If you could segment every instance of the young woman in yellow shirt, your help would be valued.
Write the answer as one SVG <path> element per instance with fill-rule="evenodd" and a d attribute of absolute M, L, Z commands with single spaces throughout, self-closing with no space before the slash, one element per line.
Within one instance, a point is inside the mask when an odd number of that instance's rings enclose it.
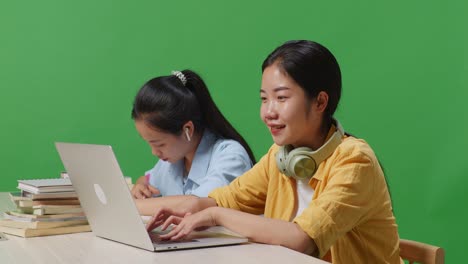
<path fill-rule="evenodd" d="M 345 133 L 338 121 L 333 116 L 341 97 L 341 75 L 339 65 L 330 51 L 320 44 L 310 41 L 289 41 L 277 48 L 267 57 L 262 66 L 261 103 L 261 118 L 267 126 L 275 143 L 254 167 L 225 187 L 216 189 L 206 198 L 188 199 L 175 208 L 158 208 L 147 226 L 149 230 L 161 225 L 163 230 L 171 224 L 177 225 L 162 239 L 182 239 L 195 229 L 208 226 L 222 225 L 256 242 L 280 245 L 336 263 L 400 263 L 398 233 L 389 193 L 383 171 L 373 151 L 365 141 Z"/>

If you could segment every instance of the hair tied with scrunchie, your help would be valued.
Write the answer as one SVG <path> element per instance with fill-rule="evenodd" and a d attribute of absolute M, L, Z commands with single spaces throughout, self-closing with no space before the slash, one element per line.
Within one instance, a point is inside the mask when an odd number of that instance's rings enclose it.
<path fill-rule="evenodd" d="M 179 78 L 183 85 L 185 86 L 187 82 L 187 79 L 184 74 L 180 71 L 172 71 L 172 73 L 171 71 L 172 75 L 174 75 Z"/>

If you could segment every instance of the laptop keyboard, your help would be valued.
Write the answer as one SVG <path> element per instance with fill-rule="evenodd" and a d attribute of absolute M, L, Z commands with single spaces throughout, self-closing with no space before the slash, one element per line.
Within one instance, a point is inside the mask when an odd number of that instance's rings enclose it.
<path fill-rule="evenodd" d="M 194 239 L 188 240 L 162 240 L 159 236 L 165 233 L 161 233 L 149 232 L 149 235 L 153 244 L 165 244 L 182 243 L 193 242 L 197 242 L 197 240 L 192 240 Z"/>

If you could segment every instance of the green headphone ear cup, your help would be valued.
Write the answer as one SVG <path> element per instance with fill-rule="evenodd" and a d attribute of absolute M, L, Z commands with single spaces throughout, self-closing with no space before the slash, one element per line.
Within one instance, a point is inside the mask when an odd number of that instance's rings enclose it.
<path fill-rule="evenodd" d="M 281 146 L 276 154 L 276 161 L 278 169 L 285 175 L 289 177 L 294 177 L 298 179 L 304 179 L 313 176 L 318 168 L 319 164 L 331 155 L 342 141 L 345 134 L 343 128 L 339 122 L 334 119 L 336 127 L 336 130 L 332 136 L 320 148 L 315 151 L 307 147 L 303 147 L 293 148 L 292 145 Z"/>
<path fill-rule="evenodd" d="M 292 146 L 287 146 L 289 145 L 285 146 L 281 146 L 275 156 L 277 166 L 281 173 L 285 174 L 287 176 L 292 176 L 288 173 L 287 166 L 287 160 L 289 151 L 292 149 Z"/>
<path fill-rule="evenodd" d="M 315 173 L 317 166 L 317 165 L 314 159 L 307 155 L 302 154 L 298 154 L 291 157 L 291 159 L 288 164 L 288 171 L 289 171 L 291 175 L 298 179 L 305 179 L 311 177 Z"/>
<path fill-rule="evenodd" d="M 275 156 L 278 169 L 280 170 L 280 172 L 289 177 L 293 177 L 299 179 L 304 179 L 309 177 L 315 173 L 316 168 L 316 164 L 315 160 L 306 153 L 312 152 L 310 148 L 303 147 L 295 149 L 290 145 L 286 145 L 279 148 Z"/>

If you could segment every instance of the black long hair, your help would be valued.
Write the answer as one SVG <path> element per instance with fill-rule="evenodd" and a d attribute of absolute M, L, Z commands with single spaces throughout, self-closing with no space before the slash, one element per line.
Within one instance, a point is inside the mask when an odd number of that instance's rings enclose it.
<path fill-rule="evenodd" d="M 206 85 L 200 76 L 196 73 L 190 70 L 180 71 L 186 79 L 185 85 L 180 78 L 174 75 L 164 76 L 154 78 L 145 83 L 136 96 L 134 101 L 131 115 L 133 120 L 144 120 L 152 127 L 163 132 L 181 136 L 184 123 L 190 121 L 194 123 L 195 131 L 200 133 L 205 127 L 222 138 L 235 140 L 241 144 L 247 152 L 252 162 L 255 163 L 255 158 L 251 149 L 245 140 L 227 120 L 217 107 L 210 94 Z"/>

